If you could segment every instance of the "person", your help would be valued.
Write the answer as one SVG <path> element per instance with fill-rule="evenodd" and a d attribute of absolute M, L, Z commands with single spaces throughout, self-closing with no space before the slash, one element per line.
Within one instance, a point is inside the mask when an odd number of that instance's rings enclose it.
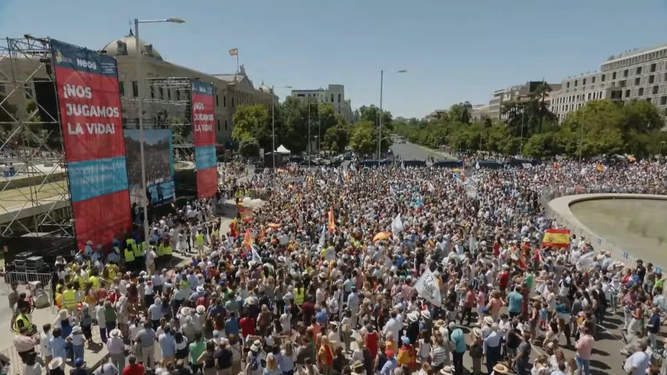
<path fill-rule="evenodd" d="M 27 357 L 28 358 L 35 352 L 35 348 L 38 344 L 37 340 L 30 336 L 29 328 L 24 326 L 20 329 L 19 334 L 14 337 L 13 342 L 15 348 L 19 356 L 25 365 Z"/>
<path fill-rule="evenodd" d="M 117 367 L 110 361 L 108 363 L 104 363 L 98 367 L 95 371 L 93 371 L 92 375 L 119 375 L 119 371 Z"/>
<path fill-rule="evenodd" d="M 464 371 L 463 362 L 463 358 L 467 349 L 466 345 L 465 338 L 463 331 L 460 327 L 455 326 L 455 322 L 450 322 L 449 327 L 450 335 L 450 339 L 454 347 L 452 352 L 453 358 L 453 363 L 456 375 L 462 375 Z"/>
<path fill-rule="evenodd" d="M 73 364 L 74 368 L 70 370 L 70 375 L 88 375 L 88 371 L 85 367 L 85 363 L 83 359 L 84 358 L 76 358 L 73 362 Z"/>
<path fill-rule="evenodd" d="M 61 357 L 55 357 L 48 363 L 47 367 L 48 373 L 50 375 L 64 375 L 64 369 L 65 363 L 63 358 Z"/>
<path fill-rule="evenodd" d="M 173 363 L 175 360 L 176 349 L 176 345 L 174 337 L 172 334 L 170 325 L 165 325 L 162 333 L 158 337 L 158 342 L 160 349 L 162 360 L 165 365 L 169 363 Z"/>
<path fill-rule="evenodd" d="M 125 355 L 124 353 L 125 347 L 121 333 L 119 329 L 115 328 L 109 332 L 109 337 L 106 342 L 108 351 L 110 356 L 110 362 L 118 369 L 123 369 L 125 366 Z"/>
<path fill-rule="evenodd" d="M 123 375 L 144 375 L 145 373 L 145 369 L 143 365 L 138 363 L 137 362 L 137 357 L 133 355 L 131 355 L 127 358 L 128 362 L 128 365 L 123 369 L 122 374 Z"/>
<path fill-rule="evenodd" d="M 67 352 L 66 347 L 67 341 L 62 337 L 62 333 L 60 328 L 54 328 L 52 336 L 50 340 L 52 355 L 53 359 L 60 358 L 63 364 L 62 366 L 64 370 L 64 364 L 67 356 Z"/>
<path fill-rule="evenodd" d="M 87 340 L 85 338 L 83 334 L 82 330 L 80 326 L 77 325 L 73 327 L 70 335 L 66 337 L 67 342 L 71 344 L 72 347 L 73 363 L 77 358 L 83 361 L 84 357 L 84 345 Z"/>
<path fill-rule="evenodd" d="M 266 365 L 266 356 L 262 349 L 260 340 L 255 340 L 250 347 L 246 360 L 246 366 L 244 372 L 247 375 L 259 375 L 263 374 L 263 370 Z"/>
<path fill-rule="evenodd" d="M 202 368 L 203 362 L 199 359 L 204 353 L 206 349 L 206 345 L 202 339 L 202 333 L 197 332 L 194 337 L 194 341 L 189 346 L 190 366 L 193 372 L 196 373 Z"/>
<path fill-rule="evenodd" d="M 143 366 L 147 369 L 152 369 L 155 364 L 155 350 L 154 346 L 156 335 L 155 331 L 151 322 L 146 320 L 143 324 L 143 328 L 138 331 L 135 337 L 135 339 L 141 348 L 142 362 Z"/>
<path fill-rule="evenodd" d="M 43 325 L 42 329 L 42 333 L 40 335 L 40 351 L 42 355 L 45 364 L 51 363 L 52 358 L 50 339 L 51 341 L 51 324 L 47 324 Z"/>
<path fill-rule="evenodd" d="M 233 356 L 229 342 L 221 342 L 218 346 L 214 353 L 215 365 L 216 366 L 218 375 L 233 375 L 232 366 L 233 365 L 232 360 Z"/>
<path fill-rule="evenodd" d="M 582 375 L 582 371 L 586 375 L 590 375 L 590 362 L 591 356 L 595 341 L 592 335 L 589 327 L 585 326 L 582 330 L 582 334 L 576 344 L 576 349 L 577 351 L 576 358 L 578 370 L 578 375 Z"/>
<path fill-rule="evenodd" d="M 637 351 L 627 358 L 624 364 L 624 369 L 628 375 L 645 375 L 648 368 L 650 364 L 650 357 L 646 351 L 648 347 L 648 343 L 644 340 L 640 340 L 637 344 Z"/>
<path fill-rule="evenodd" d="M 37 352 L 33 352 L 25 357 L 25 362 L 23 375 L 42 375 L 42 367 L 41 363 L 37 361 Z"/>
<path fill-rule="evenodd" d="M 513 359 L 516 367 L 517 375 L 526 375 L 530 374 L 529 365 L 530 355 L 532 350 L 532 346 L 530 342 L 531 337 L 530 332 L 524 330 L 523 337 L 523 341 L 519 345 L 517 349 L 517 356 Z"/>
<path fill-rule="evenodd" d="M 278 365 L 276 358 L 273 353 L 268 353 L 267 355 L 266 362 L 266 366 L 261 374 L 266 375 L 282 375 L 282 373 L 279 368 Z"/>

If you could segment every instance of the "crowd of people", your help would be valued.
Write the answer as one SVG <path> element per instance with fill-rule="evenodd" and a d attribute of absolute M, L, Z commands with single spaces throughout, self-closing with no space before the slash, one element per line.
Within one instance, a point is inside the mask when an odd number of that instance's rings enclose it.
<path fill-rule="evenodd" d="M 107 346 L 111 358 L 95 373 L 154 374 L 286 375 L 301 374 L 425 375 L 533 373 L 538 375 L 591 374 L 591 363 L 600 341 L 622 340 L 627 358 L 621 365 L 626 374 L 666 374 L 660 360 L 665 347 L 659 338 L 662 315 L 665 311 L 664 282 L 667 277 L 653 264 L 623 265 L 604 252 L 594 253 L 589 239 L 570 235 L 565 242 L 542 244 L 546 232 L 562 227 L 545 216 L 540 200 L 545 191 L 566 194 L 596 191 L 666 194 L 667 166 L 650 162 L 608 166 L 564 160 L 557 163 L 524 168 L 454 170 L 389 166 L 365 169 L 352 164 L 334 168 L 303 169 L 293 168 L 269 175 L 259 174 L 235 185 L 235 191 L 264 191 L 265 201 L 249 215 L 238 215 L 228 226 L 206 232 L 207 245 L 173 269 L 137 266 L 128 274 L 126 262 L 84 254 L 60 269 L 63 276 L 72 275 L 84 286 L 75 306 L 66 303 L 55 322 L 44 327 L 31 327 L 29 317 L 19 310 L 15 343 L 29 374 L 40 366 L 37 351 L 52 374 L 61 372 L 66 362 L 84 372 L 84 346 L 93 341 L 92 330 L 99 330 L 100 341 Z M 198 247 L 197 238 L 187 238 L 166 219 L 150 243 L 166 242 Z M 604 334 L 607 318 L 622 311 L 623 337 L 614 339 Z M 200 220 L 212 217 L 212 211 L 201 210 Z M 608 363 L 613 373 L 620 373 L 617 363 Z M 38 339 L 31 338 L 36 328 L 41 328 Z"/>

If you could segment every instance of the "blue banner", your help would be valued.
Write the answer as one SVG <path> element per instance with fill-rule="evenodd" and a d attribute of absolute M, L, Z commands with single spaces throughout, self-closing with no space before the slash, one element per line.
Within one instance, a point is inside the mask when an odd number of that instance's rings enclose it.
<path fill-rule="evenodd" d="M 128 186 L 127 182 L 126 161 L 124 157 L 118 157 L 116 158 L 100 159 L 76 162 L 68 164 L 68 169 L 70 180 L 70 186 L 72 201 L 76 202 L 103 195 L 114 193 L 122 190 L 126 190 Z"/>
<path fill-rule="evenodd" d="M 199 171 L 204 170 L 210 168 L 216 167 L 217 164 L 216 159 L 216 153 L 215 146 L 204 146 L 195 148 L 195 154 L 196 170 Z"/>

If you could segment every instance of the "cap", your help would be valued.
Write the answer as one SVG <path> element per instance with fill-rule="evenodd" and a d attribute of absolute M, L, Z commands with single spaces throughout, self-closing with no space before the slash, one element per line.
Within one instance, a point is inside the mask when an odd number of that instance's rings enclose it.
<path fill-rule="evenodd" d="M 83 358 L 76 358 L 74 362 L 74 366 L 77 367 L 83 366 L 84 362 Z"/>

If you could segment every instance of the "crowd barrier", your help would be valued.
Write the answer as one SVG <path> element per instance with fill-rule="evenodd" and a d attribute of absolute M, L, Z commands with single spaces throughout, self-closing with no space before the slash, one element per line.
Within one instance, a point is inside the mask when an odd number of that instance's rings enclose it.
<path fill-rule="evenodd" d="M 635 268 L 639 258 L 631 254 L 630 250 L 623 249 L 607 241 L 580 224 L 572 221 L 564 217 L 550 206 L 549 202 L 556 198 L 568 195 L 590 194 L 601 193 L 637 193 L 634 191 L 625 191 L 617 189 L 593 189 L 581 187 L 576 187 L 563 190 L 558 189 L 545 191 L 541 194 L 540 202 L 545 210 L 546 217 L 554 220 L 558 223 L 571 231 L 571 234 L 576 234 L 578 238 L 583 237 L 590 241 L 593 248 L 596 252 L 606 251 L 610 253 L 613 260 L 623 263 L 627 267 Z M 663 271 L 657 264 L 655 266 L 656 271 Z"/>

